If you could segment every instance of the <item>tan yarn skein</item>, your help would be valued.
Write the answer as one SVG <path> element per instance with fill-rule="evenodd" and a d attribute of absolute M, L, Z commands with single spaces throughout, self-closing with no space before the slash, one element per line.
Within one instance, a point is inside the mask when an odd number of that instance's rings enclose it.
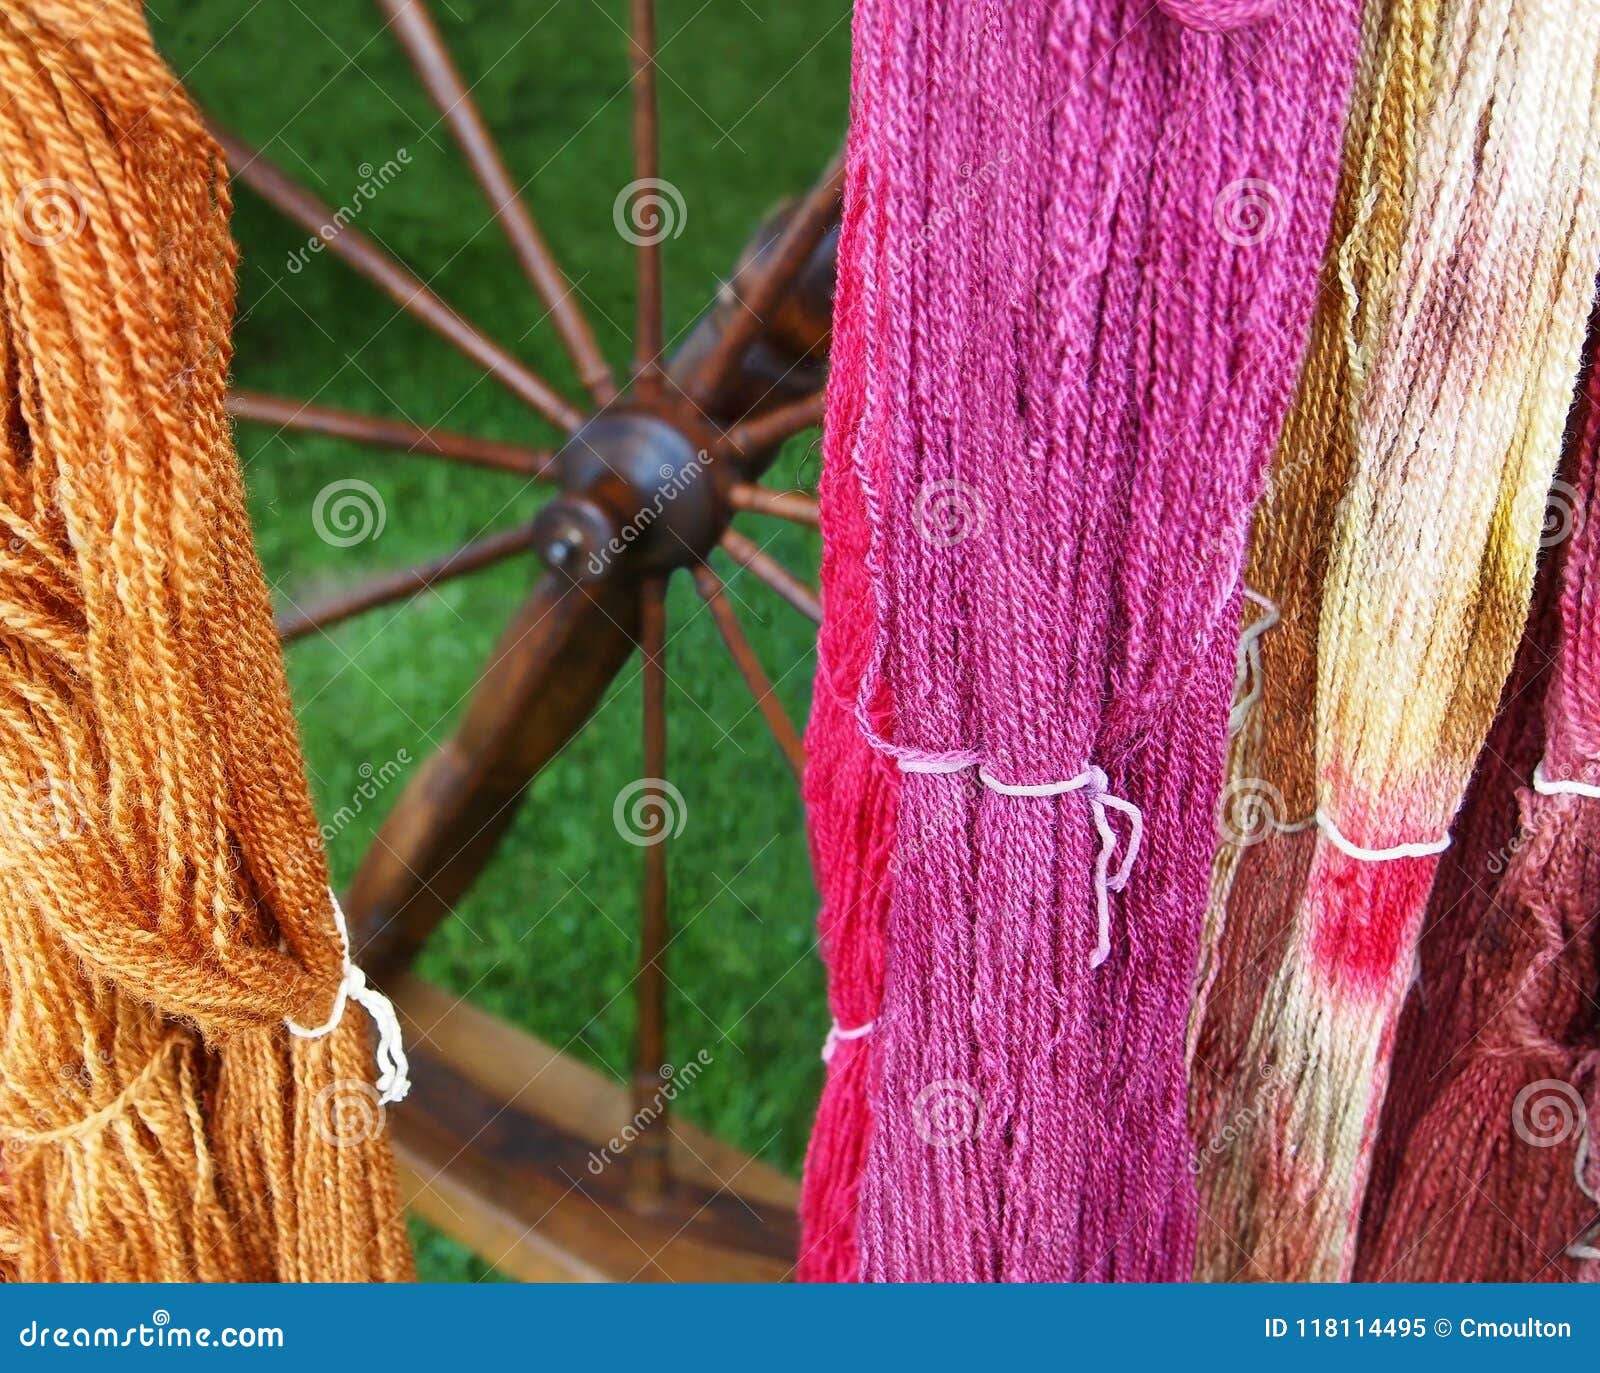
<path fill-rule="evenodd" d="M 323 1022 L 344 968 L 264 580 L 255 558 L 224 406 L 236 254 L 228 235 L 229 192 L 223 160 L 152 43 L 134 0 L 19 0 L 0 12 L 0 441 L 0 1140 L 0 1267 L 25 1280 L 370 1280 L 408 1277 L 411 1265 L 375 1092 L 367 1020 L 353 1011 L 323 1040 L 291 1038 L 284 1021 Z M 351 1101 L 370 1109 L 360 1130 L 334 1114 Z"/>

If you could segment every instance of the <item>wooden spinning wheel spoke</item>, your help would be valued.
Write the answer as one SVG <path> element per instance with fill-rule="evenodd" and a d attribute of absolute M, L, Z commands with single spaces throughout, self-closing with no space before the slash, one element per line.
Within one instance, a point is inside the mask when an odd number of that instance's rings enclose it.
<path fill-rule="evenodd" d="M 527 279 L 547 308 L 589 397 L 574 405 L 435 294 L 425 282 L 272 163 L 227 134 L 218 134 L 235 175 L 565 434 L 558 453 L 242 390 L 228 397 L 233 417 L 560 483 L 521 524 L 414 567 L 386 573 L 279 622 L 288 641 L 530 550 L 549 566 L 505 629 L 450 737 L 406 781 L 344 896 L 357 959 L 428 1032 L 409 1046 L 416 1089 L 392 1118 L 397 1154 L 420 1213 L 522 1276 L 780 1278 L 791 1269 L 796 1245 L 794 1183 L 666 1113 L 669 844 L 681 798 L 667 776 L 665 591 L 673 573 L 688 569 L 726 650 L 796 778 L 803 776 L 806 751 L 707 557 L 718 546 L 808 618 L 821 618 L 817 593 L 727 523 L 742 511 L 818 527 L 815 498 L 756 485 L 785 440 L 821 422 L 842 166 L 836 158 L 813 189 L 774 214 L 750 238 L 725 291 L 665 359 L 662 241 L 672 233 L 677 191 L 661 178 L 656 15 L 653 0 L 629 0 L 632 186 L 643 213 L 630 215 L 636 294 L 630 375 L 620 395 L 589 325 L 447 49 L 426 0 L 376 0 L 428 96 L 449 128 Z M 541 770 L 578 734 L 634 651 L 642 655 L 642 777 L 632 786 L 631 814 L 662 826 L 641 836 L 636 1041 L 627 1082 L 599 1078 L 566 1055 L 404 973 L 424 942 L 481 877 Z"/>
<path fill-rule="evenodd" d="M 404 967 L 481 872 L 514 817 L 530 780 L 576 735 L 639 640 L 639 598 L 634 588 L 615 579 L 592 586 L 576 584 L 560 573 L 546 573 L 533 588 L 480 673 L 460 725 L 408 783 L 359 867 L 344 902 L 363 967 L 379 979 Z"/>
<path fill-rule="evenodd" d="M 731 528 L 724 531 L 719 541 L 721 548 L 789 604 L 814 622 L 820 624 L 823 609 L 816 593 L 792 574 L 751 540 Z"/>
<path fill-rule="evenodd" d="M 777 491 L 751 483 L 734 483 L 727 492 L 729 502 L 733 510 L 768 515 L 815 528 L 820 526 L 819 508 L 816 499 L 800 491 Z"/>
<path fill-rule="evenodd" d="M 693 568 L 693 577 L 697 591 L 710 610 L 725 646 L 755 699 L 758 708 L 798 780 L 803 780 L 806 757 L 803 742 L 776 696 L 724 592 L 722 582 L 709 567 L 699 564 Z"/>
<path fill-rule="evenodd" d="M 823 422 L 825 406 L 824 392 L 818 391 L 812 394 L 779 406 L 755 418 L 742 421 L 724 432 L 713 451 L 715 456 L 741 460 L 753 454 L 773 450 L 794 435 L 818 426 Z"/>
<path fill-rule="evenodd" d="M 389 295 L 392 300 L 478 364 L 487 373 L 559 429 L 571 432 L 584 417 L 545 381 L 458 314 L 415 275 L 392 258 L 370 238 L 336 216 L 325 203 L 258 152 L 213 124 L 210 130 L 223 149 L 234 175 L 309 233 L 320 239 L 328 250 Z"/>
<path fill-rule="evenodd" d="M 820 179 L 789 218 L 766 260 L 758 266 L 752 279 L 737 294 L 739 306 L 710 350 L 696 363 L 683 380 L 684 389 L 699 405 L 708 406 L 759 332 L 785 292 L 794 284 L 837 216 L 844 179 L 843 153 L 836 155 Z"/>
<path fill-rule="evenodd" d="M 408 599 L 423 591 L 447 581 L 487 567 L 531 548 L 535 541 L 533 531 L 525 524 L 472 542 L 441 557 L 374 578 L 367 583 L 337 595 L 320 607 L 296 611 L 279 619 L 277 627 L 280 641 L 289 642 L 386 604 Z"/>
<path fill-rule="evenodd" d="M 640 952 L 635 994 L 638 1028 L 632 1092 L 636 1119 L 649 1122 L 627 1153 L 632 1189 L 643 1202 L 659 1197 L 667 1185 L 667 1125 L 660 1097 L 666 1060 L 665 1029 L 665 953 L 668 936 L 668 893 L 667 848 L 674 814 L 666 774 L 665 577 L 651 577 L 642 582 L 640 596 L 640 645 L 642 664 L 644 794 L 641 798 L 642 811 L 657 826 L 645 845 L 641 903 Z"/>
<path fill-rule="evenodd" d="M 630 45 L 632 56 L 632 133 L 636 193 L 655 197 L 660 186 L 658 105 L 656 87 L 656 33 L 654 0 L 630 0 Z M 663 298 L 660 244 L 671 224 L 647 223 L 636 241 L 636 314 L 633 373 L 635 386 L 642 394 L 652 395 L 660 389 L 663 340 Z"/>
<path fill-rule="evenodd" d="M 583 384 L 597 404 L 606 404 L 617 395 L 615 383 L 597 344 L 588 320 L 573 298 L 571 287 L 522 198 L 423 0 L 377 0 L 414 67 L 422 85 L 448 125 L 524 273 L 546 306 Z"/>
<path fill-rule="evenodd" d="M 236 420 L 345 439 L 353 442 L 465 463 L 538 480 L 551 479 L 553 454 L 455 432 L 330 408 L 292 399 L 248 391 L 233 391 L 228 394 L 227 409 Z"/>

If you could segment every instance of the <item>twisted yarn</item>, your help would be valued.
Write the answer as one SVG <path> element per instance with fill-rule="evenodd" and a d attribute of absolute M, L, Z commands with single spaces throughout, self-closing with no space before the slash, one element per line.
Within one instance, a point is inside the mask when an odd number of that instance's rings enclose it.
<path fill-rule="evenodd" d="M 866 186 L 874 168 L 863 158 L 861 137 L 853 132 L 848 145 L 819 491 L 822 538 L 821 590 L 823 617 L 819 632 L 812 708 L 805 735 L 807 762 L 803 787 L 814 873 L 820 897 L 818 924 L 833 1024 L 824 1047 L 826 1077 L 807 1152 L 800 1205 L 801 1239 L 796 1274 L 801 1281 L 854 1281 L 859 1277 L 858 1215 L 859 1190 L 871 1129 L 871 1034 L 881 1001 L 884 934 L 893 875 L 899 775 L 892 762 L 871 747 L 856 721 L 856 703 L 877 625 L 865 563 L 870 535 L 861 487 L 851 457 L 870 405 L 882 406 L 867 364 L 868 300 L 862 285 L 877 227 L 867 213 L 877 202 Z M 852 74 L 851 125 L 857 131 L 873 120 L 874 87 L 868 65 L 858 57 Z M 854 17 L 855 52 L 868 51 L 867 25 L 877 17 L 872 5 L 857 5 Z M 872 702 L 879 718 L 889 712 L 886 696 Z"/>
<path fill-rule="evenodd" d="M 1600 701 L 1595 688 L 1600 622 L 1593 577 L 1600 554 L 1600 376 L 1590 371 L 1563 474 L 1553 493 L 1538 603 L 1458 829 L 1462 849 L 1443 865 L 1431 899 L 1417 972 L 1396 1037 L 1395 1076 L 1384 1109 L 1359 1243 L 1356 1275 L 1374 1280 L 1519 1281 L 1600 1277 L 1594 1227 L 1600 1219 L 1600 1043 L 1590 998 L 1600 982 L 1600 937 L 1593 916 L 1600 903 L 1600 816 L 1591 793 L 1600 776 Z M 1546 768 L 1559 783 L 1537 783 Z"/>
<path fill-rule="evenodd" d="M 1278 556 L 1327 530 L 1326 573 L 1276 587 L 1269 571 L 1252 569 L 1252 583 L 1282 603 L 1314 607 L 1315 639 L 1298 664 L 1315 668 L 1312 748 L 1269 744 L 1267 751 L 1361 849 L 1433 844 L 1449 827 L 1493 716 L 1526 617 L 1544 499 L 1560 446 L 1600 242 L 1592 186 L 1600 144 L 1596 104 L 1600 14 L 1587 5 L 1450 0 L 1394 11 L 1379 57 L 1374 111 L 1394 100 L 1404 117 L 1377 116 L 1373 128 L 1398 146 L 1359 166 L 1353 220 L 1340 255 L 1348 352 L 1332 382 L 1309 369 L 1299 405 L 1314 433 L 1348 415 L 1351 437 L 1298 513 L 1285 513 Z M 1224 858 L 1215 889 L 1207 1002 L 1197 1040 L 1197 1137 L 1223 1141 L 1203 1152 L 1210 1241 L 1198 1267 L 1201 1275 L 1331 1279 L 1347 1275 L 1395 1030 L 1437 856 L 1370 864 L 1315 831 L 1269 837 L 1262 860 Z M 1247 1110 L 1267 1119 L 1223 1139 L 1220 1127 Z M 1281 698 L 1290 712 L 1305 701 L 1294 682 Z M 1266 701 L 1276 689 L 1267 652 Z"/>
<path fill-rule="evenodd" d="M 1257 1008 L 1258 962 L 1271 966 L 1280 951 L 1313 840 L 1301 818 L 1316 813 L 1314 731 L 1317 625 L 1334 511 L 1346 487 L 1355 445 L 1354 396 L 1365 371 L 1375 324 L 1387 302 L 1407 205 L 1414 190 L 1414 136 L 1424 99 L 1439 0 L 1394 0 L 1364 7 L 1361 53 L 1354 82 L 1333 228 L 1302 374 L 1254 521 L 1246 580 L 1275 611 L 1267 629 L 1258 617 L 1245 632 L 1255 655 L 1248 691 L 1238 696 L 1226 780 L 1219 803 L 1217 851 L 1191 1022 L 1191 1070 L 1195 1133 L 1202 1150 L 1247 1103 L 1231 1099 L 1231 1084 L 1241 1081 L 1239 1058 Z M 1217 1175 L 1209 1165 L 1201 1171 L 1202 1189 Z M 1214 1231 L 1201 1247 L 1224 1242 Z"/>
<path fill-rule="evenodd" d="M 1195 1218 L 1184 1107 L 1183 1029 L 1210 857 L 1209 818 L 1227 738 L 1246 519 L 1292 388 L 1328 224 L 1345 91 L 1358 33 L 1355 4 L 1326 5 L 1315 18 L 1287 9 L 1225 35 L 1197 31 L 1130 2 L 986 4 L 869 0 L 856 7 L 857 92 L 839 306 L 862 351 L 846 355 L 861 411 L 846 434 L 829 435 L 828 460 L 849 456 L 870 538 L 863 557 L 875 635 L 859 681 L 860 725 L 913 766 L 899 778 L 894 827 L 880 1003 L 834 1009 L 839 1026 L 873 1023 L 872 1034 L 835 1045 L 829 1091 L 846 1057 L 870 1059 L 871 1123 L 859 1196 L 860 1265 L 867 1278 L 1177 1278 L 1188 1270 Z M 1107 844 L 1112 796 L 1144 816 L 1144 841 L 1128 874 L 1131 834 Z"/>
<path fill-rule="evenodd" d="M 347 1014 L 321 1039 L 291 1037 L 284 1021 L 324 1022 L 346 975 L 263 578 L 252 548 L 224 407 L 235 263 L 224 162 L 152 44 L 135 0 L 18 0 L 0 12 L 0 405 L 0 831 L 0 1134 L 6 1141 L 0 1256 L 11 1275 L 30 1280 L 371 1279 L 406 1277 L 410 1264 L 362 1018 Z"/>

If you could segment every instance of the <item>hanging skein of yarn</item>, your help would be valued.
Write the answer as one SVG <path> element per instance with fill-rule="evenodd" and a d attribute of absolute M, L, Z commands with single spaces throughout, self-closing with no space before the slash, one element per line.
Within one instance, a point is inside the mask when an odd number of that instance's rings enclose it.
<path fill-rule="evenodd" d="M 1397 1037 L 1394 1079 L 1385 1105 L 1358 1249 L 1357 1277 L 1391 1281 L 1523 1281 L 1600 1276 L 1600 1050 L 1591 997 L 1600 980 L 1600 745 L 1600 701 L 1595 692 L 1600 615 L 1594 572 L 1600 557 L 1600 374 L 1591 370 L 1574 425 L 1572 448 L 1552 493 L 1538 603 L 1457 833 L 1433 893 L 1416 976 Z"/>
<path fill-rule="evenodd" d="M 1202 1205 L 1211 1223 L 1202 1227 L 1198 1272 L 1218 1280 L 1237 1273 L 1241 1260 L 1229 1237 L 1238 1232 L 1228 1150 L 1215 1148 L 1240 1118 L 1252 1118 L 1280 1076 L 1275 1066 L 1266 1078 L 1244 1067 L 1259 1007 L 1258 965 L 1273 966 L 1281 955 L 1315 842 L 1311 828 L 1298 822 L 1316 810 L 1315 725 L 1318 623 L 1333 519 L 1354 463 L 1357 406 L 1378 324 L 1384 317 L 1415 182 L 1416 131 L 1430 92 L 1418 74 L 1431 69 L 1441 0 L 1398 0 L 1365 8 L 1362 48 L 1346 131 L 1344 164 L 1310 344 L 1263 499 L 1256 510 L 1246 578 L 1272 612 L 1252 607 L 1250 633 L 1261 627 L 1250 693 L 1240 700 L 1218 812 L 1218 847 L 1191 1024 L 1191 1104 Z"/>
<path fill-rule="evenodd" d="M 1434 60 L 1418 65 L 1430 88 L 1417 131 L 1415 180 L 1386 302 L 1362 363 L 1349 482 L 1335 512 L 1317 630 L 1314 813 L 1281 817 L 1280 828 L 1302 832 L 1304 875 L 1285 933 L 1260 953 L 1231 960 L 1250 980 L 1231 993 L 1249 1029 L 1225 1066 L 1236 1106 L 1270 1088 L 1269 1119 L 1222 1142 L 1214 1157 L 1215 1264 L 1253 1278 L 1335 1280 L 1348 1274 L 1399 1009 L 1414 967 L 1416 942 L 1437 863 L 1508 674 L 1527 613 L 1546 491 L 1557 461 L 1600 250 L 1600 207 L 1586 191 L 1600 168 L 1600 13 L 1593 6 L 1525 0 L 1449 1 L 1441 7 Z M 1229 919 L 1223 941 L 1249 933 Z M 1215 1119 L 1229 1119 L 1229 1102 L 1219 1099 Z"/>
<path fill-rule="evenodd" d="M 800 1281 L 853 1281 L 859 1277 L 858 1216 L 859 1187 L 870 1137 L 871 1036 L 881 996 L 884 928 L 892 882 L 898 771 L 863 738 L 854 708 L 876 624 L 866 566 L 869 532 L 861 489 L 851 457 L 869 411 L 882 400 L 865 363 L 864 278 L 871 270 L 872 241 L 863 208 L 876 200 L 864 181 L 874 170 L 852 136 L 843 204 L 819 495 L 823 541 L 821 580 L 823 619 L 819 633 L 812 709 L 806 732 L 805 799 L 814 869 L 821 902 L 818 920 L 821 954 L 827 967 L 832 1026 L 822 1046 L 827 1076 L 807 1152 L 800 1212 L 802 1231 L 796 1274 Z M 874 121 L 872 85 L 860 63 L 853 73 L 852 126 L 859 130 Z M 878 12 L 865 3 L 856 8 L 856 44 L 868 46 L 863 28 Z"/>
<path fill-rule="evenodd" d="M 224 405 L 235 272 L 225 165 L 178 84 L 155 53 L 137 0 L 16 0 L 0 16 L 0 404 L 0 844 L 0 1128 L 6 1163 L 0 1191 L 0 1264 L 22 1280 L 365 1280 L 407 1277 L 411 1268 L 364 1015 L 344 1006 L 347 993 L 379 1006 L 350 970 L 308 796 L 264 580 L 253 551 Z M 289 1024 L 318 1027 L 338 1021 L 320 1038 L 292 1035 Z"/>
<path fill-rule="evenodd" d="M 1290 396 L 1328 227 L 1345 95 L 1358 32 L 1353 2 L 1224 34 L 1196 33 L 1134 3 L 985 5 L 878 0 L 857 6 L 856 62 L 871 75 L 871 100 L 852 132 L 860 220 L 871 232 L 854 283 L 869 393 L 851 450 L 872 535 L 866 562 L 878 621 L 857 722 L 901 770 L 881 1005 L 865 1045 L 877 1071 L 859 1217 L 863 1275 L 873 1279 L 1181 1278 L 1191 1263 L 1195 1212 L 1185 1115 L 1183 1029 L 1210 860 L 1210 815 L 1226 745 L 1246 519 Z"/>

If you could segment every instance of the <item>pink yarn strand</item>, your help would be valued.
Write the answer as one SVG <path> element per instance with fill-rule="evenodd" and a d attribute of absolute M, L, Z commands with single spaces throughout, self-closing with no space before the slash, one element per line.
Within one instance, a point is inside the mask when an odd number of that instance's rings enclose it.
<path fill-rule="evenodd" d="M 805 1179 L 803 1277 L 927 1280 L 1181 1279 L 1189 1273 L 1197 1221 L 1184 1083 L 1184 1032 L 1236 679 L 1243 540 L 1299 362 L 1329 217 L 1358 20 L 1356 0 L 1308 6 L 1166 0 L 1158 11 L 1130 0 L 860 0 L 856 8 L 854 102 L 823 486 L 825 616 L 808 790 L 834 1026 L 872 1028 L 854 1039 L 830 1034 L 829 1074 Z"/>

